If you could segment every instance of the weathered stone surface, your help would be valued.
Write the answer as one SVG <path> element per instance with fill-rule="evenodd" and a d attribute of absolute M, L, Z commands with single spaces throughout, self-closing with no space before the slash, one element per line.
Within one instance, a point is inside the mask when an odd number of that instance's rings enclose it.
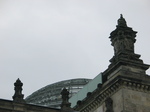
<path fill-rule="evenodd" d="M 14 102 L 25 103 L 25 100 L 23 99 L 24 95 L 22 93 L 22 88 L 23 84 L 20 80 L 19 77 L 14 84 L 15 87 L 14 88 L 15 92 L 13 98 L 13 100 Z"/>
<path fill-rule="evenodd" d="M 150 110 L 150 102 L 148 98 L 150 97 L 150 92 L 145 92 L 137 91 L 133 90 L 125 89 L 123 90 L 124 94 L 123 96 L 124 98 L 124 108 L 126 111 L 137 112 L 149 112 Z"/>
<path fill-rule="evenodd" d="M 0 112 L 60 112 L 60 109 L 57 109 L 45 107 L 39 106 L 28 104 L 23 103 L 19 103 L 12 101 L 0 99 Z"/>
<path fill-rule="evenodd" d="M 139 73 L 144 75 L 146 70 L 149 68 L 149 65 L 143 63 L 143 60 L 140 59 L 140 55 L 139 54 L 135 54 L 134 49 L 134 44 L 136 41 L 135 37 L 137 32 L 132 30 L 132 28 L 128 27 L 125 20 L 122 15 L 121 16 L 118 20 L 118 25 L 117 25 L 115 30 L 111 32 L 110 37 L 112 43 L 111 44 L 114 48 L 114 56 L 110 60 L 111 64 L 109 65 L 108 69 L 106 69 L 103 73 L 103 83 L 109 79 L 114 73 L 116 76 L 116 71 L 117 73 L 119 69 L 123 71 L 129 71 Z"/>
<path fill-rule="evenodd" d="M 106 109 L 104 103 L 102 105 L 92 112 L 104 112 Z"/>
<path fill-rule="evenodd" d="M 128 88 L 126 85 L 125 89 L 123 85 L 122 88 L 121 88 L 112 95 L 111 98 L 113 102 L 113 111 L 116 112 L 149 112 L 150 108 L 150 92 L 139 91 L 132 88 Z M 84 111 L 87 112 L 107 112 L 107 109 L 106 102 L 103 101 L 100 105 L 96 108 L 91 109 L 91 111 Z"/>

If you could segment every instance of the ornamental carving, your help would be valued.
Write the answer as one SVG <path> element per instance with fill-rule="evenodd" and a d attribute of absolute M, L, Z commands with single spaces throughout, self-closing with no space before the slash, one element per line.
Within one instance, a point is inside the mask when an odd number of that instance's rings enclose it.
<path fill-rule="evenodd" d="M 114 112 L 113 109 L 113 101 L 110 97 L 108 98 L 107 98 L 105 102 L 106 110 L 105 112 Z"/>
<path fill-rule="evenodd" d="M 113 47 L 114 45 L 114 51 L 115 55 L 117 55 L 122 52 L 130 53 L 134 53 L 134 44 L 136 40 L 136 38 L 135 40 L 136 34 L 137 32 L 132 30 L 132 28 L 128 27 L 125 20 L 122 15 L 121 16 L 118 20 L 118 24 L 116 29 L 111 33 L 109 38 L 111 38 L 112 44 Z"/>
<path fill-rule="evenodd" d="M 24 95 L 22 93 L 22 88 L 23 84 L 20 80 L 19 77 L 14 84 L 15 88 L 14 87 L 15 92 L 13 97 L 13 101 L 23 103 L 25 103 L 24 98 L 23 100 Z"/>

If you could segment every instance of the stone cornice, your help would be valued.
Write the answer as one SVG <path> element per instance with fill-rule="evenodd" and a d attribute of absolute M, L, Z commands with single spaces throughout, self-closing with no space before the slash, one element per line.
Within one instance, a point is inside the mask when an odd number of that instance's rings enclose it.
<path fill-rule="evenodd" d="M 105 85 L 105 83 L 97 88 L 96 90 L 92 92 L 90 96 L 86 97 L 85 99 L 80 102 L 81 103 L 77 105 L 73 108 L 76 110 L 82 112 L 88 112 L 92 110 L 94 110 L 104 102 L 107 98 L 111 96 L 120 89 L 123 88 L 127 88 L 132 90 L 144 92 L 149 92 L 150 94 L 150 83 L 145 82 L 137 79 L 124 77 L 125 76 L 118 76 L 111 81 Z M 150 76 L 146 76 L 147 77 L 150 81 Z"/>
<path fill-rule="evenodd" d="M 145 70 L 147 70 L 148 69 L 150 65 L 145 64 L 132 61 L 126 60 L 121 60 L 119 61 L 113 65 L 109 66 L 109 68 L 104 71 L 102 75 L 103 75 L 103 84 L 106 80 L 107 81 L 108 76 L 114 72 L 115 70 L 115 73 L 117 69 L 122 66 L 127 66 L 128 64 L 128 67 L 136 68 L 139 69 L 140 69 L 144 72 L 140 72 L 140 74 L 146 75 L 145 74 Z M 135 73 L 138 74 L 139 74 L 139 73 Z"/>

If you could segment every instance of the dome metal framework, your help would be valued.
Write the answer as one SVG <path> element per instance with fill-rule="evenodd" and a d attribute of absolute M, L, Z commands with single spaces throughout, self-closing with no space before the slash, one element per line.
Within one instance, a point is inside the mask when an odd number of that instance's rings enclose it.
<path fill-rule="evenodd" d="M 54 83 L 46 86 L 36 91 L 30 95 L 25 99 L 27 103 L 32 104 L 44 106 L 58 108 L 60 108 L 60 105 L 62 101 L 61 100 L 61 94 L 60 94 L 63 88 L 66 87 L 64 88 L 68 89 L 69 93 L 70 93 L 69 97 L 71 97 L 75 94 L 81 89 L 83 88 L 83 86 L 87 84 L 91 79 L 79 78 L 75 79 L 66 80 Z"/>

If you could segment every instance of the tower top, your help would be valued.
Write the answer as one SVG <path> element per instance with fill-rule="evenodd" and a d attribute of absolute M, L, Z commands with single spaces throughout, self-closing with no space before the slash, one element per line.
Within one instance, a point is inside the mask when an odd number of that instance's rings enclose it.
<path fill-rule="evenodd" d="M 120 71 L 125 71 L 129 72 L 130 69 L 130 72 L 139 74 L 145 74 L 145 72 L 149 67 L 149 65 L 144 64 L 142 59 L 140 59 L 140 55 L 135 53 L 134 50 L 134 44 L 136 41 L 136 34 L 137 32 L 132 29 L 133 28 L 127 26 L 126 20 L 124 19 L 122 14 L 121 13 L 120 17 L 117 22 L 119 22 L 118 23 L 115 30 L 111 32 L 110 37 L 109 37 L 111 41 L 111 45 L 113 46 L 114 50 L 114 56 L 110 59 L 110 63 L 111 63 L 108 68 L 103 74 L 103 81 L 105 81 L 111 77 L 112 77 L 111 73 L 117 69 L 118 71 L 120 68 Z M 121 68 L 121 67 L 126 68 L 126 70 Z"/>
<path fill-rule="evenodd" d="M 24 95 L 22 93 L 22 88 L 23 84 L 20 80 L 19 77 L 14 84 L 15 88 L 14 87 L 15 92 L 13 97 L 13 101 L 23 103 L 25 103 L 24 98 L 23 100 Z"/>
<path fill-rule="evenodd" d="M 111 32 L 110 36 L 109 39 L 110 37 L 112 44 L 110 44 L 114 47 L 114 51 L 115 57 L 118 56 L 119 56 L 119 57 L 124 55 L 125 56 L 127 57 L 128 56 L 132 54 L 132 55 L 135 54 L 134 51 L 134 44 L 136 41 L 135 36 L 136 38 L 136 34 L 137 32 L 135 31 L 131 29 L 133 28 L 128 27 L 126 23 L 126 20 L 124 19 L 122 13 L 120 17 L 118 20 L 118 25 L 117 25 L 115 30 Z M 121 54 L 123 55 L 120 55 Z"/>
<path fill-rule="evenodd" d="M 120 18 L 118 19 L 118 23 L 117 27 L 127 27 L 126 20 L 124 19 L 122 14 L 120 14 Z"/>

